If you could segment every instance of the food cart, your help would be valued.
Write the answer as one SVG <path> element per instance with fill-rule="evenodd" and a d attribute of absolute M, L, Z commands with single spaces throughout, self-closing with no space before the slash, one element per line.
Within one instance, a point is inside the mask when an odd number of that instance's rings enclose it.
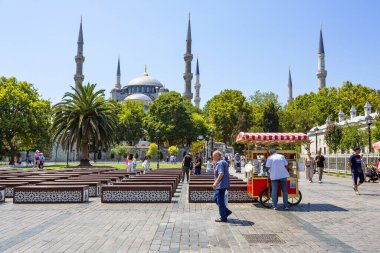
<path fill-rule="evenodd" d="M 247 192 L 250 197 L 257 198 L 262 205 L 267 208 L 271 208 L 272 206 L 270 180 L 267 172 L 265 169 L 265 162 L 269 155 L 268 146 L 274 147 L 274 145 L 291 144 L 286 147 L 292 147 L 285 150 L 280 149 L 276 149 L 277 153 L 284 155 L 288 162 L 288 169 L 290 176 L 287 180 L 288 200 L 289 205 L 296 205 L 300 203 L 302 199 L 302 194 L 299 188 L 298 182 L 299 174 L 298 161 L 301 155 L 295 150 L 294 146 L 309 142 L 307 135 L 302 133 L 250 133 L 240 132 L 236 138 L 236 142 L 240 144 L 255 144 L 255 148 L 252 150 L 247 149 L 245 152 L 246 161 L 250 161 L 251 165 L 254 169 L 248 174 L 248 181 Z M 278 196 L 281 197 L 281 188 L 278 186 Z"/>

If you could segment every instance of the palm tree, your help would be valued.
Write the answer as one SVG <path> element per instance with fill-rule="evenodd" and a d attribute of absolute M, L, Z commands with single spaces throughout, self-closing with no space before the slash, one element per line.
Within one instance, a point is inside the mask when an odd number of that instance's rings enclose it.
<path fill-rule="evenodd" d="M 86 85 L 78 84 L 76 88 L 72 87 L 73 92 L 66 92 L 62 101 L 53 106 L 53 122 L 51 128 L 53 135 L 53 140 L 60 143 L 65 151 L 69 142 L 71 147 L 76 144 L 77 149 L 81 154 L 80 167 L 91 166 L 89 162 L 89 143 L 94 142 L 103 148 L 108 148 L 115 142 L 115 133 L 116 119 L 114 111 L 116 107 L 104 98 L 104 90 L 95 91 L 96 84 L 88 84 Z"/>

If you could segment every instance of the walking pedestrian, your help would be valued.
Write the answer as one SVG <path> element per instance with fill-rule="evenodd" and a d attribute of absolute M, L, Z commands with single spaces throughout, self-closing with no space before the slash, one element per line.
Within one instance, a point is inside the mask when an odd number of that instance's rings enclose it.
<path fill-rule="evenodd" d="M 315 162 L 318 170 L 319 182 L 320 183 L 322 183 L 322 179 L 324 171 L 325 165 L 325 158 L 321 153 L 321 151 L 319 151 L 318 150 L 317 155 L 315 159 Z"/>
<path fill-rule="evenodd" d="M 212 170 L 213 165 L 211 157 L 209 157 L 206 165 L 206 174 L 212 173 L 211 172 L 211 168 Z"/>
<path fill-rule="evenodd" d="M 237 173 L 241 173 L 241 158 L 239 154 L 240 153 L 236 153 L 234 158 L 235 164 L 235 169 Z"/>
<path fill-rule="evenodd" d="M 312 157 L 310 152 L 308 152 L 306 158 L 304 160 L 304 166 L 306 175 L 306 179 L 310 181 L 308 182 L 311 183 L 313 182 L 314 168 L 315 163 Z"/>
<path fill-rule="evenodd" d="M 191 152 L 187 152 L 189 153 L 185 155 L 182 161 L 182 182 L 184 182 L 185 176 L 186 174 L 186 179 L 188 183 L 189 180 L 189 173 L 190 169 L 192 166 L 192 159 Z"/>
<path fill-rule="evenodd" d="M 227 189 L 230 187 L 230 180 L 229 167 L 226 161 L 222 159 L 222 153 L 217 150 L 213 152 L 213 160 L 215 164 L 214 175 L 214 182 L 212 186 L 215 191 L 213 198 L 219 208 L 219 212 L 220 218 L 216 219 L 215 222 L 227 222 L 227 217 L 233 213 L 226 206 L 225 197 Z"/>
<path fill-rule="evenodd" d="M 358 190 L 359 186 L 364 182 L 364 175 L 362 165 L 362 159 L 360 155 L 361 150 L 360 147 L 354 147 L 353 152 L 354 150 L 354 154 L 350 156 L 349 161 L 349 165 L 351 169 L 351 173 L 353 181 L 353 188 L 356 194 L 359 195 L 361 195 L 360 194 Z M 358 181 L 359 178 L 359 183 Z"/>
<path fill-rule="evenodd" d="M 277 211 L 278 205 L 278 185 L 279 183 L 282 191 L 284 209 L 287 210 L 289 209 L 288 198 L 287 183 L 287 179 L 290 175 L 286 167 L 288 163 L 284 156 L 280 154 L 277 154 L 275 149 L 272 149 L 269 151 L 270 155 L 266 162 L 266 166 L 270 172 L 271 188 L 272 192 L 271 193 L 273 204 L 272 208 Z"/>
<path fill-rule="evenodd" d="M 129 154 L 126 162 L 127 166 L 127 172 L 133 172 L 133 154 Z"/>
<path fill-rule="evenodd" d="M 150 169 L 150 165 L 149 156 L 145 156 L 144 159 L 143 164 L 142 162 L 142 166 L 145 171 L 145 173 L 149 171 Z"/>

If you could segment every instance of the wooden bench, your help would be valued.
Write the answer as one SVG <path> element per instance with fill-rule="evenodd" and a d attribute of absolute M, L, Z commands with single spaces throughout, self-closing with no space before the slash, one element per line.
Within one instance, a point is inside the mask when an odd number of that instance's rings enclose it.
<path fill-rule="evenodd" d="M 214 202 L 213 199 L 214 191 L 212 187 L 212 185 L 189 185 L 188 197 L 189 203 L 210 203 Z M 238 185 L 231 184 L 229 189 L 228 190 L 228 202 L 231 203 L 249 203 L 253 201 L 253 199 L 247 195 L 247 186 L 246 184 Z"/>
<path fill-rule="evenodd" d="M 60 185 L 46 186 L 42 186 L 23 186 L 15 187 L 13 197 L 13 203 L 81 203 L 89 201 L 89 186 L 85 185 L 65 186 Z"/>
<path fill-rule="evenodd" d="M 170 185 L 172 190 L 172 195 L 173 197 L 176 190 L 174 182 L 162 181 L 150 181 L 146 180 L 148 181 L 131 181 L 119 182 L 112 184 L 117 186 L 120 185 L 129 185 L 134 186 L 147 185 L 151 186 L 162 185 Z"/>
<path fill-rule="evenodd" d="M 6 190 L 5 186 L 0 185 L 0 203 L 3 202 L 5 202 L 5 188 Z"/>
<path fill-rule="evenodd" d="M 132 186 L 126 185 L 117 185 L 113 186 L 102 186 L 101 202 L 104 203 L 170 203 L 172 195 L 172 187 L 169 185 L 155 185 L 157 186 L 147 185 Z"/>
<path fill-rule="evenodd" d="M 19 182 L 15 181 L 13 182 L 1 182 L 0 185 L 4 186 L 5 188 L 5 197 L 13 197 L 14 189 L 14 188 L 19 186 L 28 185 L 28 182 Z"/>
<path fill-rule="evenodd" d="M 69 178 L 71 179 L 57 180 L 53 181 L 56 182 L 67 182 L 72 181 L 72 182 L 76 181 L 81 182 L 98 182 L 102 184 L 103 185 L 108 185 L 112 184 L 112 183 L 111 179 L 107 179 L 91 178 Z"/>
<path fill-rule="evenodd" d="M 78 185 L 88 185 L 89 187 L 89 197 L 96 197 L 100 196 L 101 190 L 101 183 L 99 182 L 92 182 L 74 181 L 57 182 L 53 181 L 55 182 L 44 182 L 37 184 L 40 185 L 52 185 L 56 186 L 61 185 L 65 186 Z"/>
<path fill-rule="evenodd" d="M 143 182 L 148 181 L 153 183 L 154 182 L 165 182 L 169 183 L 169 182 L 174 184 L 174 188 L 175 190 L 178 186 L 177 180 L 174 178 L 149 178 L 135 177 L 128 179 L 122 181 L 125 182 Z"/>

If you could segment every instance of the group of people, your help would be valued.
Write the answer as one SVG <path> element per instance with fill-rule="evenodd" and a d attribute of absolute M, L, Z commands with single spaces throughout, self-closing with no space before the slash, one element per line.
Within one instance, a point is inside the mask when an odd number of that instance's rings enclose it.
<path fill-rule="evenodd" d="M 45 157 L 43 153 L 38 150 L 37 149 L 34 155 L 34 159 L 35 161 L 34 165 L 39 169 L 43 169 L 43 168 L 45 161 Z"/>
<path fill-rule="evenodd" d="M 322 179 L 325 166 L 325 158 L 321 153 L 321 151 L 318 151 L 316 157 L 314 158 L 312 157 L 310 152 L 307 153 L 307 155 L 304 160 L 304 166 L 306 178 L 311 184 L 313 181 L 313 175 L 317 172 L 318 172 L 319 178 L 319 183 L 322 183 Z"/>
<path fill-rule="evenodd" d="M 126 159 L 125 161 L 126 163 L 126 170 L 129 172 L 133 172 L 136 170 L 138 162 L 137 159 L 137 157 L 132 154 L 129 154 Z M 143 160 L 142 166 L 145 171 L 151 170 L 150 169 L 150 158 L 149 156 L 145 156 Z"/>

